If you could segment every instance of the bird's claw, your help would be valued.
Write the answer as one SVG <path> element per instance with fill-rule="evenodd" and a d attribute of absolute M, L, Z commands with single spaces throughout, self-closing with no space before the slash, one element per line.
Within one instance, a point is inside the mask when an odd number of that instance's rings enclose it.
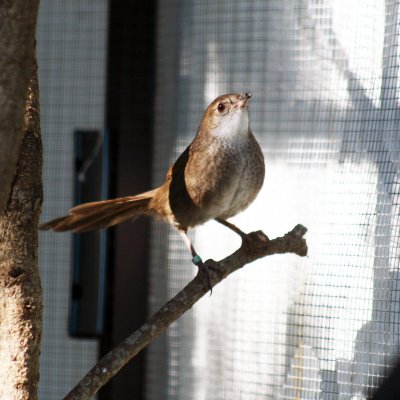
<path fill-rule="evenodd" d="M 219 274 L 219 266 L 218 262 L 215 261 L 210 259 L 205 262 L 202 261 L 199 256 L 199 259 L 193 260 L 198 262 L 194 263 L 196 264 L 199 270 L 199 273 L 202 275 L 203 279 L 203 283 L 206 289 L 210 291 L 210 297 L 212 294 L 212 283 L 210 274 L 210 270 L 211 270 L 216 273 Z"/>
<path fill-rule="evenodd" d="M 261 231 L 254 231 L 256 232 L 251 232 L 242 236 L 242 246 L 245 247 L 249 247 L 255 243 L 256 242 L 257 244 L 257 242 L 263 245 L 267 244 L 269 242 L 269 238 Z"/>

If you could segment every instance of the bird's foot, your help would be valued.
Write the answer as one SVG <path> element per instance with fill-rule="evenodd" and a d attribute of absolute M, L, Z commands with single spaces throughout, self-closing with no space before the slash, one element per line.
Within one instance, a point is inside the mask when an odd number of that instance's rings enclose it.
<path fill-rule="evenodd" d="M 242 236 L 242 247 L 249 249 L 253 248 L 254 246 L 259 247 L 263 247 L 269 242 L 269 238 L 261 231 L 254 231 L 256 232 L 251 232 Z"/>
<path fill-rule="evenodd" d="M 221 218 L 216 218 L 215 220 L 230 229 L 238 235 L 239 235 L 242 241 L 242 247 L 251 249 L 255 244 L 260 245 L 265 245 L 269 240 L 267 236 L 261 231 L 252 232 L 247 234 L 235 225 Z"/>
<path fill-rule="evenodd" d="M 219 272 L 219 266 L 218 262 L 215 261 L 210 259 L 205 262 L 203 262 L 200 256 L 197 255 L 193 257 L 192 262 L 198 267 L 199 271 L 199 272 L 202 276 L 203 280 L 203 283 L 206 289 L 210 291 L 210 297 L 212 294 L 212 283 L 210 275 L 210 270 L 211 270 L 218 274 Z"/>

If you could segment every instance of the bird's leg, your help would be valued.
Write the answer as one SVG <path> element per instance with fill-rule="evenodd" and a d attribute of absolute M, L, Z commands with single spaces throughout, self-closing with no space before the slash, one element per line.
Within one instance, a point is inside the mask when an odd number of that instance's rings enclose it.
<path fill-rule="evenodd" d="M 178 229 L 179 232 L 186 246 L 190 252 L 193 258 L 192 259 L 193 264 L 195 264 L 204 274 L 207 280 L 207 287 L 211 292 L 212 294 L 212 288 L 211 281 L 208 268 L 203 262 L 201 258 L 197 253 L 194 248 L 188 236 L 187 235 L 187 230 L 182 229 Z"/>
<path fill-rule="evenodd" d="M 187 230 L 180 229 L 178 230 L 186 246 L 190 252 L 193 258 L 192 261 L 195 265 L 202 261 L 200 256 L 198 255 L 193 246 L 188 236 L 187 235 Z"/>
<path fill-rule="evenodd" d="M 252 242 L 254 240 L 259 239 L 260 235 L 260 231 L 247 234 L 238 228 L 238 227 L 231 223 L 221 218 L 215 218 L 216 221 L 227 227 L 233 231 L 241 237 L 242 241 L 242 246 L 249 246 Z M 263 239 L 261 240 L 270 240 L 261 231 Z"/>
<path fill-rule="evenodd" d="M 244 241 L 248 240 L 248 235 L 233 224 L 221 218 L 216 217 L 215 220 L 233 231 L 241 237 L 242 241 Z"/>

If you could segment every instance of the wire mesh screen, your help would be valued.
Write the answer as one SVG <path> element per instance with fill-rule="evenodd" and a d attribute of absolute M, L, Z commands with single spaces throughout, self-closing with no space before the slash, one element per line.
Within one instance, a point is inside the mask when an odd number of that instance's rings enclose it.
<path fill-rule="evenodd" d="M 147 394 L 149 399 L 365 399 L 394 363 L 399 348 L 399 160 L 399 3 L 395 1 L 355 0 L 271 0 L 228 2 L 175 0 L 159 3 L 158 21 L 156 123 L 154 176 L 157 184 L 161 183 L 170 164 L 195 135 L 203 110 L 212 99 L 222 93 L 251 91 L 250 118 L 252 130 L 262 146 L 266 161 L 266 178 L 263 190 L 250 208 L 232 220 L 244 231 L 263 229 L 271 238 L 284 233 L 300 222 L 308 227 L 309 256 L 305 259 L 289 255 L 275 256 L 258 261 L 231 276 L 176 323 L 149 351 L 147 375 Z M 154 225 L 151 279 L 151 306 L 155 309 L 184 285 L 195 273 L 188 254 L 176 233 L 161 225 Z M 192 232 L 196 248 L 203 258 L 221 259 L 239 246 L 239 240 L 223 227 L 211 222 Z"/>
<path fill-rule="evenodd" d="M 94 2 L 42 0 L 40 5 L 37 36 L 41 111 L 41 122 L 44 152 L 44 166 L 43 171 L 45 199 L 42 217 L 43 221 L 62 215 L 73 205 L 73 172 L 74 168 L 73 139 L 74 129 L 95 129 L 102 131 L 104 120 L 106 46 L 107 18 L 107 1 L 98 1 Z M 44 313 L 39 398 L 44 399 L 61 399 L 97 360 L 97 341 L 72 339 L 68 335 L 68 324 L 71 288 L 71 234 L 57 234 L 53 233 L 41 233 L 40 242 L 40 262 L 44 302 Z"/>

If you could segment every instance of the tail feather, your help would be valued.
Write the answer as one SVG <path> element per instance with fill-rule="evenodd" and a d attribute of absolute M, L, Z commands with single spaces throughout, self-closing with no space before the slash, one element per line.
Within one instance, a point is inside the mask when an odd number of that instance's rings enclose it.
<path fill-rule="evenodd" d="M 132 196 L 96 202 L 82 204 L 75 207 L 70 210 L 70 214 L 50 221 L 39 226 L 39 229 L 44 230 L 84 232 L 106 228 L 120 223 L 130 219 L 135 219 L 148 211 L 148 206 L 153 196 L 154 191 L 150 191 L 136 196 Z"/>
<path fill-rule="evenodd" d="M 138 195 L 100 201 L 81 204 L 74 207 L 70 210 L 70 213 L 79 214 L 91 214 L 94 207 L 97 207 L 98 212 L 102 208 L 106 209 L 110 206 L 121 204 L 132 203 L 138 202 L 140 200 L 150 200 L 153 196 L 156 190 L 152 190 Z"/>

